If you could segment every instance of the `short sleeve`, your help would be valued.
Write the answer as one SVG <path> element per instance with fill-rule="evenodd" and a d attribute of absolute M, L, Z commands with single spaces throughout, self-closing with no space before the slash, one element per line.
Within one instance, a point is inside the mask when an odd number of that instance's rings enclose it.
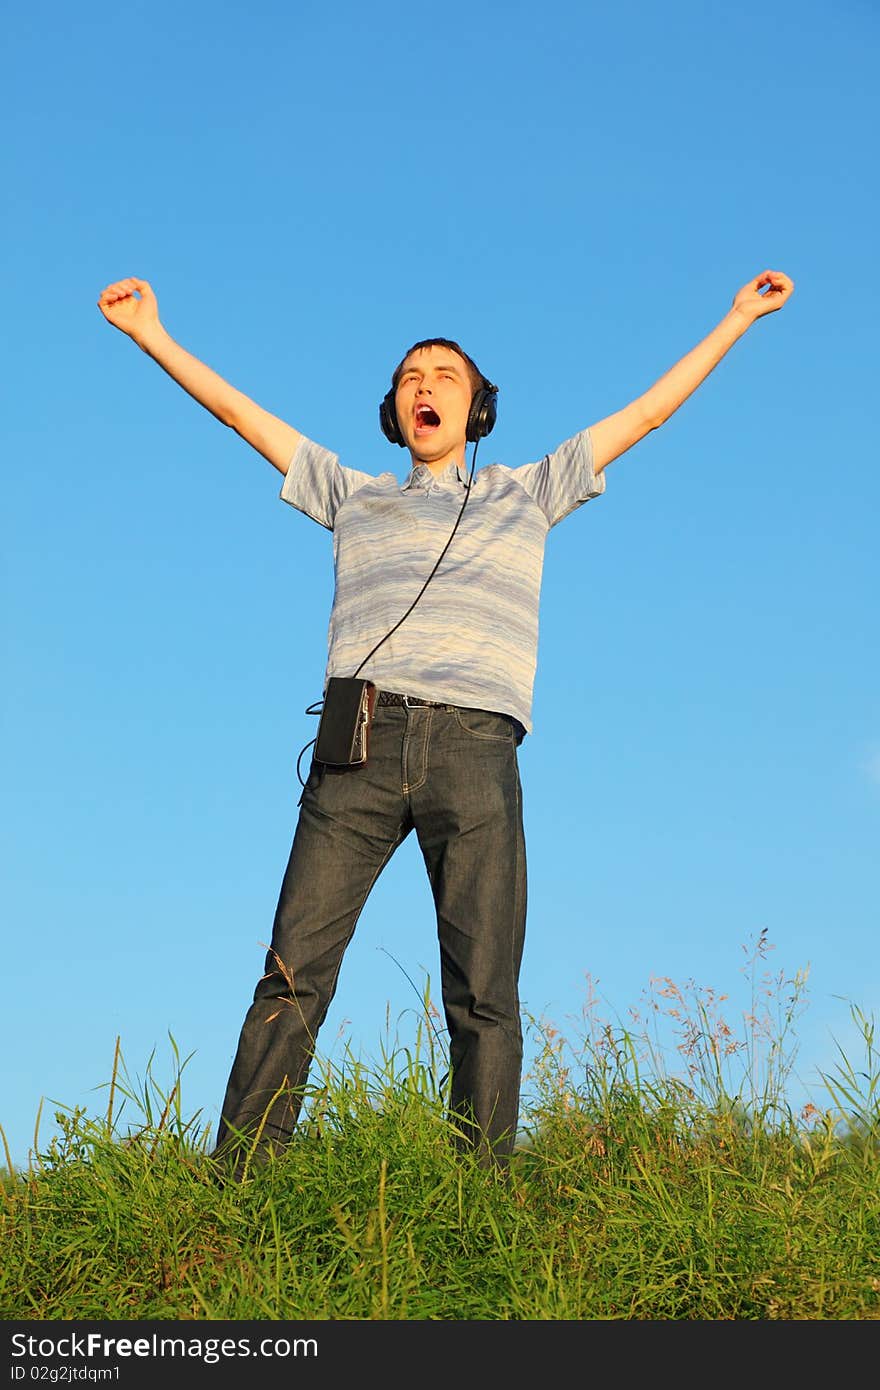
<path fill-rule="evenodd" d="M 605 492 L 605 471 L 594 472 L 592 442 L 589 429 L 585 429 L 563 443 L 538 462 L 524 465 L 510 470 L 512 476 L 532 498 L 544 513 L 551 528 L 584 502 Z"/>
<path fill-rule="evenodd" d="M 333 529 L 337 512 L 344 501 L 361 487 L 375 480 L 372 475 L 340 465 L 337 455 L 303 436 L 291 459 L 279 494 L 280 498 L 329 530 Z"/>

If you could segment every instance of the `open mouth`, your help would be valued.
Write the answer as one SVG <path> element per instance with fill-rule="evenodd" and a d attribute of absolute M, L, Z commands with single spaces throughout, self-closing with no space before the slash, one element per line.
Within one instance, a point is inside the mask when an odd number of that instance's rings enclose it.
<path fill-rule="evenodd" d="M 428 434 L 439 428 L 441 421 L 439 415 L 428 403 L 423 403 L 416 407 L 415 416 L 415 432 L 417 436 Z"/>

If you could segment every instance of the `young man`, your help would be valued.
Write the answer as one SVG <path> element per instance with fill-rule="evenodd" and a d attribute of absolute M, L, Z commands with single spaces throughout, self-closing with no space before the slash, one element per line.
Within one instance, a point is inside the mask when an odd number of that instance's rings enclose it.
<path fill-rule="evenodd" d="M 436 905 L 443 1004 L 450 1037 L 450 1115 L 453 1140 L 486 1162 L 507 1163 L 516 1137 L 522 1057 L 518 986 L 526 917 L 526 862 L 517 747 L 530 730 L 541 573 L 548 529 L 605 488 L 604 468 L 673 415 L 755 320 L 782 307 L 794 289 L 789 276 L 768 269 L 737 291 L 730 309 L 708 336 L 633 403 L 573 436 L 539 461 L 514 468 L 492 463 L 468 478 L 466 445 L 492 430 L 497 390 L 458 344 L 449 339 L 425 339 L 407 351 L 380 406 L 380 424 L 388 439 L 409 451 L 411 468 L 403 485 L 391 472 L 376 477 L 352 468 L 238 391 L 173 341 L 160 322 L 150 283 L 133 277 L 106 286 L 97 303 L 106 320 L 129 336 L 190 394 L 284 474 L 281 498 L 333 532 L 336 579 L 325 679 L 357 675 L 377 688 L 365 764 L 343 768 L 312 760 L 277 907 L 270 949 L 243 1024 L 223 1103 L 215 1153 L 231 1156 L 237 1178 L 254 1162 L 281 1151 L 293 1133 L 318 1033 L 334 993 L 343 956 L 372 886 L 399 844 L 415 828 Z"/>

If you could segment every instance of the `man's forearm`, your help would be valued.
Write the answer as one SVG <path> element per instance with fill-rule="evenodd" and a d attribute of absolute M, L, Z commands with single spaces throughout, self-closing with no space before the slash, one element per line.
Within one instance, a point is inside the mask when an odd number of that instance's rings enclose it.
<path fill-rule="evenodd" d="M 638 399 L 652 430 L 662 425 L 700 385 L 737 340 L 744 334 L 755 318 L 748 313 L 733 307 L 707 336 Z"/>
<path fill-rule="evenodd" d="M 251 403 L 249 399 L 205 364 L 181 347 L 160 324 L 134 339 L 139 347 L 152 358 L 189 394 L 225 425 L 231 427 L 241 407 Z"/>

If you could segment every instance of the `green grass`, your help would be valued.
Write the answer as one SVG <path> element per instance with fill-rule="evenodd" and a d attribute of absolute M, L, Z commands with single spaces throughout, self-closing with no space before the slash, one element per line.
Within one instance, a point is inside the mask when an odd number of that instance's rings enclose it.
<path fill-rule="evenodd" d="M 574 1042 L 536 1021 L 537 1060 L 525 1081 L 521 1139 L 508 1172 L 483 1169 L 452 1147 L 445 1111 L 445 1048 L 428 998 L 411 1046 L 387 1046 L 373 1068 L 349 1057 L 336 1069 L 319 1063 L 297 1134 L 284 1156 L 232 1186 L 218 1185 L 208 1152 L 211 1137 L 182 1105 L 184 1062 L 163 1091 L 149 1063 L 143 1083 L 132 1085 L 118 1048 L 101 1114 L 57 1111 L 58 1135 L 24 1172 L 9 1171 L 0 1189 L 0 1315 L 6 1320 L 426 1320 L 732 1320 L 877 1319 L 880 1315 L 880 1079 L 872 1018 L 852 1009 L 866 1052 L 856 1064 L 840 1053 L 824 1080 L 830 1108 L 790 1110 L 784 1094 L 794 1055 L 793 1026 L 803 1003 L 805 978 L 756 978 L 769 948 L 763 932 L 750 959 L 752 999 L 741 1038 L 730 1031 L 714 992 L 657 980 L 627 1027 L 603 1021 L 591 999 Z"/>

